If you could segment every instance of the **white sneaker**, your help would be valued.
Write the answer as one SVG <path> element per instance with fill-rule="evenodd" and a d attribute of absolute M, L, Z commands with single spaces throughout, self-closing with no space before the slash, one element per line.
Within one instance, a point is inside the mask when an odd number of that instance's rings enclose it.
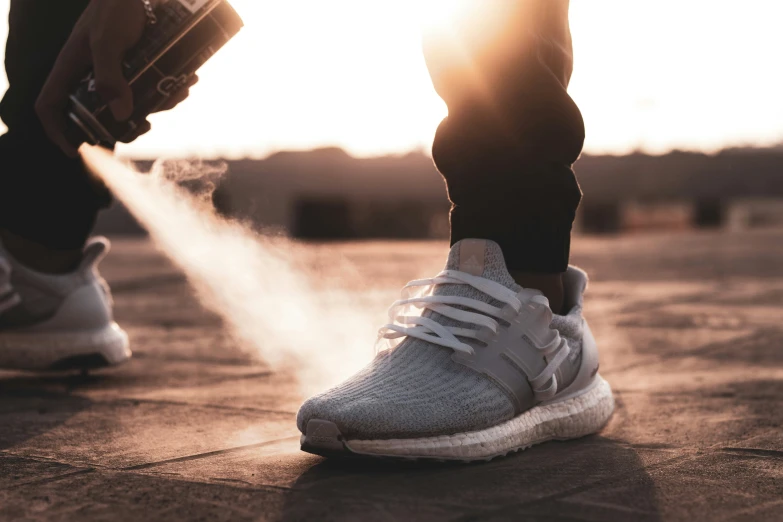
<path fill-rule="evenodd" d="M 390 311 L 391 323 L 380 330 L 380 341 L 392 341 L 366 368 L 342 384 L 308 400 L 297 413 L 303 451 L 329 456 L 353 455 L 469 461 L 486 460 L 550 440 L 563 440 L 585 436 L 601 429 L 613 413 L 614 401 L 609 384 L 598 375 L 598 353 L 595 340 L 582 315 L 583 293 L 588 283 L 585 272 L 570 266 L 564 278 L 567 315 L 552 315 L 548 301 L 540 292 L 519 287 L 509 275 L 499 246 L 489 240 L 463 240 L 453 247 L 445 270 L 433 279 L 410 282 Z"/>
<path fill-rule="evenodd" d="M 85 369 L 117 365 L 127 361 L 131 356 L 127 334 L 113 320 L 111 295 L 106 282 L 98 275 L 97 265 L 109 250 L 109 241 L 104 238 L 95 238 L 85 247 L 83 259 L 78 269 L 72 273 L 64 275 L 48 275 L 31 270 L 12 258 L 0 245 L 0 369 L 31 370 L 35 371 L 50 370 Z"/>

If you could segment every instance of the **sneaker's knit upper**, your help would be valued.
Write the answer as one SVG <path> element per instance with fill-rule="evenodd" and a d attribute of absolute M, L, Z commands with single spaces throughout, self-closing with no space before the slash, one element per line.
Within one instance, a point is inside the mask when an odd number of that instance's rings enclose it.
<path fill-rule="evenodd" d="M 344 436 L 352 438 L 405 438 L 431 436 L 479 430 L 504 422 L 515 415 L 514 403 L 504 390 L 487 377 L 454 361 L 452 349 L 409 337 L 394 349 L 382 352 L 366 367 L 344 383 L 310 399 L 301 407 L 296 422 L 303 433 L 310 419 L 328 420 L 338 425 Z M 507 271 L 501 250 L 497 244 L 487 240 L 482 277 L 496 282 L 516 292 L 521 290 Z M 437 285 L 434 295 L 462 296 L 499 306 L 491 297 L 468 285 Z M 581 306 L 573 317 L 559 316 L 557 322 L 565 327 L 561 335 L 575 345 L 581 341 Z M 460 251 L 459 243 L 451 249 L 446 270 L 460 270 Z M 428 310 L 425 315 L 446 326 L 456 326 L 461 323 Z"/>

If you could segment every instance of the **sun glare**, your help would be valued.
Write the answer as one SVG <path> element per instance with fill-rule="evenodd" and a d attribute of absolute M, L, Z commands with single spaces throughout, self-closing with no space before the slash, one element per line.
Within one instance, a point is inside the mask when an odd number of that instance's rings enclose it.
<path fill-rule="evenodd" d="M 470 11 L 469 7 L 471 3 L 475 4 L 475 1 L 467 0 L 421 0 L 418 4 L 418 22 L 422 29 L 435 28 L 441 28 L 449 26 L 455 19 L 466 16 Z"/>
<path fill-rule="evenodd" d="M 189 148 L 193 142 L 207 143 L 200 151 L 206 154 L 244 155 L 248 150 L 259 155 L 279 148 L 300 149 L 332 145 L 341 146 L 358 155 L 381 154 L 390 150 L 407 150 L 427 147 L 438 121 L 445 115 L 445 107 L 432 89 L 420 48 L 419 9 L 416 2 L 316 1 L 262 2 L 255 0 L 231 0 L 247 24 L 242 32 L 202 69 L 200 83 L 181 110 L 152 118 L 156 131 L 138 141 L 128 152 Z M 216 141 L 211 148 L 208 136 Z"/>
<path fill-rule="evenodd" d="M 204 156 L 262 156 L 275 150 L 341 146 L 353 154 L 365 156 L 429 148 L 436 127 L 447 111 L 433 89 L 421 51 L 422 30 L 443 27 L 456 17 L 480 23 L 468 6 L 482 6 L 482 0 L 290 0 L 282 1 L 230 0 L 246 21 L 246 28 L 200 71 L 201 83 L 192 90 L 191 98 L 175 111 L 151 117 L 154 131 L 120 150 L 125 155 L 145 156 L 198 154 Z M 778 25 L 783 16 L 783 3 L 778 0 L 748 0 L 740 4 L 710 0 L 661 0 L 652 3 L 623 0 L 571 0 L 571 23 L 575 47 L 575 68 L 570 91 L 586 118 L 588 152 L 626 153 L 637 148 L 660 153 L 675 148 L 710 150 L 737 144 L 771 145 L 783 141 L 783 98 L 779 95 L 783 74 L 775 65 L 783 37 Z M 8 12 L 9 0 L 0 0 L 0 14 Z M 6 25 L 0 22 L 0 38 L 4 40 Z M 0 91 L 6 87 L 0 74 Z"/>

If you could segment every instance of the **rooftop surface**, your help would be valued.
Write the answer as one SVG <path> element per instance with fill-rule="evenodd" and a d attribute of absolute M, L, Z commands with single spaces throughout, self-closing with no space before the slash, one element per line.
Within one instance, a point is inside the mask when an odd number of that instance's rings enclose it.
<path fill-rule="evenodd" d="M 115 294 L 117 319 L 130 333 L 135 357 L 127 366 L 87 375 L 42 375 L 0 372 L 0 519 L 5 520 L 610 520 L 783 521 L 783 230 L 746 233 L 698 233 L 575 240 L 572 259 L 593 277 L 585 311 L 602 349 L 601 373 L 613 385 L 617 406 L 614 417 L 600 434 L 570 442 L 552 442 L 482 465 L 399 465 L 369 462 L 334 462 L 300 452 L 294 414 L 302 398 L 294 377 L 252 360 L 234 345 L 218 318 L 199 307 L 184 276 L 145 240 L 117 240 L 102 269 Z M 353 292 L 370 295 L 380 314 L 406 281 L 438 272 L 446 255 L 445 243 L 393 243 L 374 242 L 309 247 L 320 255 L 344 255 L 356 265 Z"/>

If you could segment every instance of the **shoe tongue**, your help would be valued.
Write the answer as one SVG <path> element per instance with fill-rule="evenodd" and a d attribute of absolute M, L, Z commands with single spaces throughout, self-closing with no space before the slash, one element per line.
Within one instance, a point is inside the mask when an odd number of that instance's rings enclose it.
<path fill-rule="evenodd" d="M 494 281 L 518 292 L 519 287 L 509 273 L 507 269 L 502 251 L 498 244 L 490 240 L 476 239 L 465 239 L 456 243 L 451 249 L 446 266 L 446 270 L 456 270 Z"/>
<path fill-rule="evenodd" d="M 521 287 L 517 285 L 507 270 L 501 249 L 495 242 L 488 240 L 466 239 L 458 242 L 452 247 L 447 261 L 445 269 L 460 271 L 488 279 L 498 283 L 516 292 L 521 291 Z M 465 297 L 500 307 L 505 304 L 495 300 L 490 296 L 468 285 L 462 284 L 438 284 L 433 290 L 433 295 Z M 401 355 L 410 350 L 429 350 L 451 352 L 451 348 L 445 348 L 424 340 L 409 337 L 397 349 Z M 475 325 L 467 324 L 441 315 L 431 310 L 426 310 L 423 315 L 445 326 L 455 326 L 476 329 Z M 466 308 L 459 306 L 454 307 L 465 310 Z"/>
<path fill-rule="evenodd" d="M 521 291 L 521 287 L 517 285 L 507 270 L 501 249 L 495 242 L 488 240 L 466 239 L 458 242 L 452 247 L 446 265 L 445 270 L 454 270 L 467 273 L 488 279 L 498 283 L 516 292 Z M 463 297 L 490 304 L 497 307 L 502 307 L 505 303 L 497 301 L 490 296 L 469 285 L 463 284 L 439 284 L 434 287 L 432 295 Z M 398 347 L 399 353 L 407 353 L 407 350 L 422 350 L 426 349 L 451 352 L 451 348 L 445 348 L 429 342 L 409 337 Z M 441 315 L 431 310 L 426 310 L 423 315 L 445 326 L 454 326 L 475 329 L 475 325 L 464 323 Z M 456 308 L 475 312 L 477 311 L 456 305 Z"/>

